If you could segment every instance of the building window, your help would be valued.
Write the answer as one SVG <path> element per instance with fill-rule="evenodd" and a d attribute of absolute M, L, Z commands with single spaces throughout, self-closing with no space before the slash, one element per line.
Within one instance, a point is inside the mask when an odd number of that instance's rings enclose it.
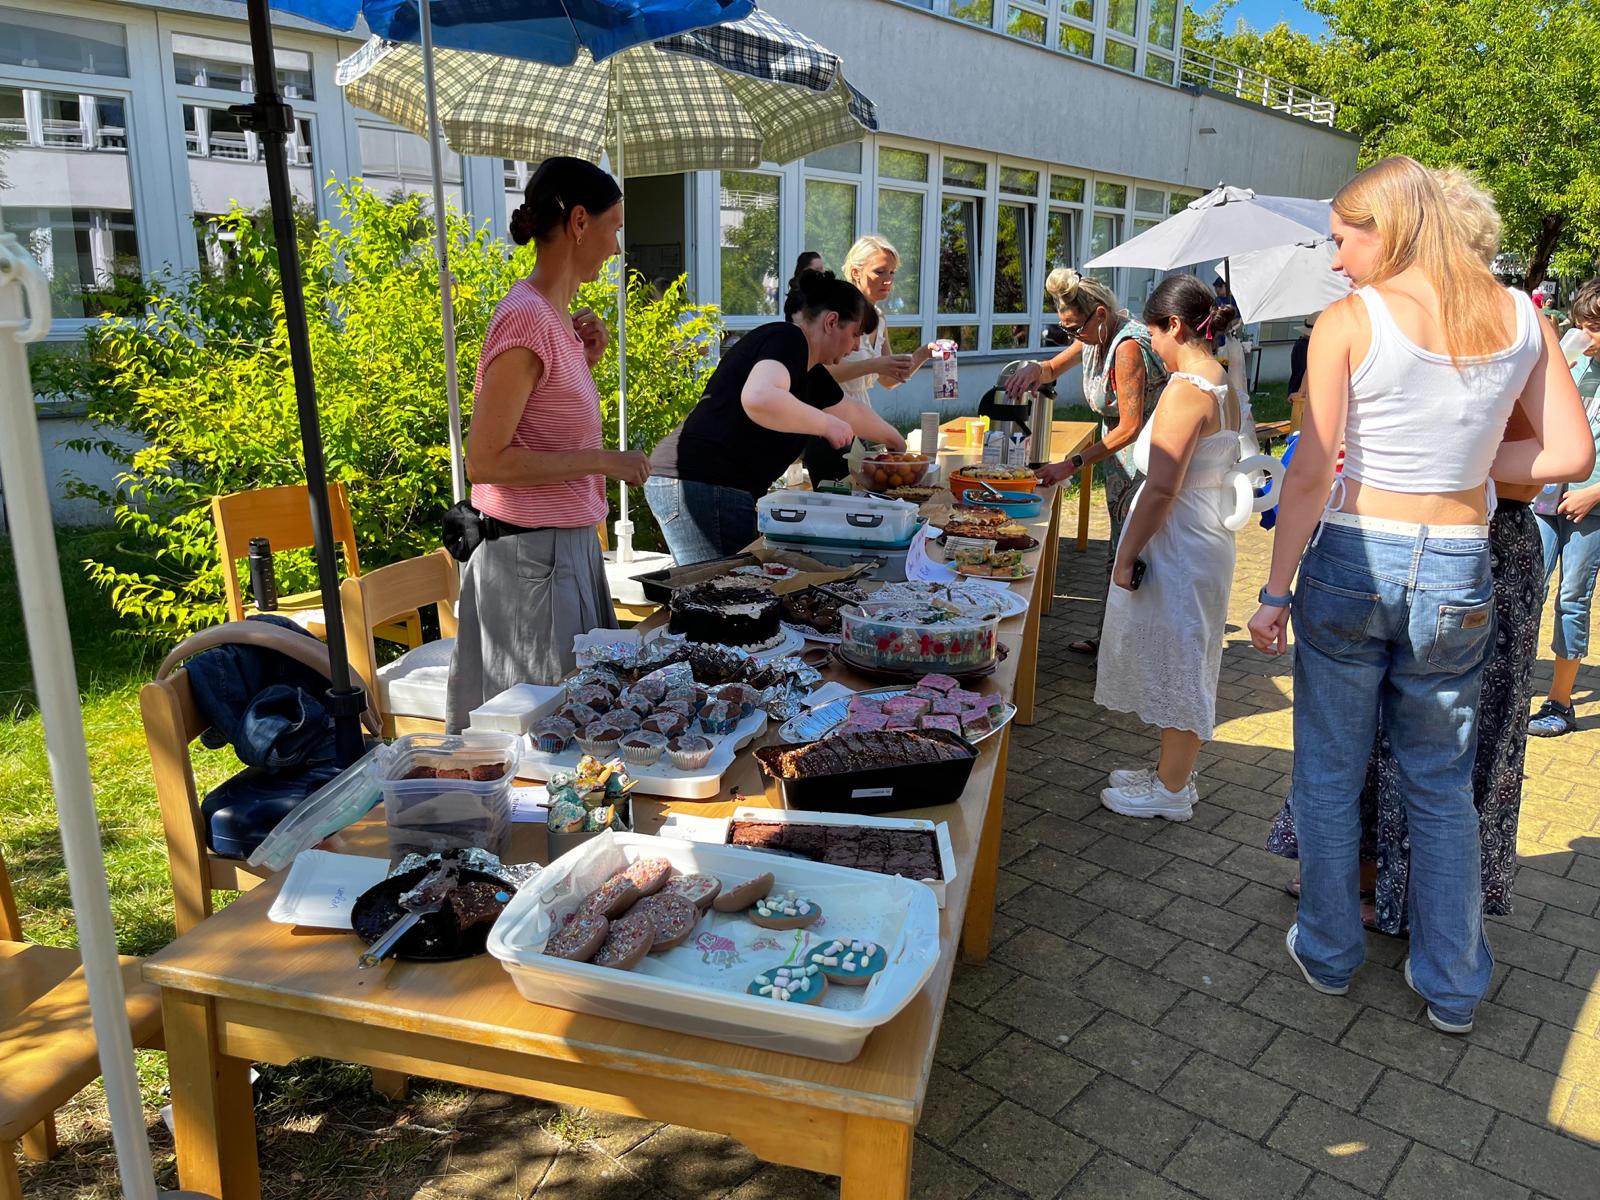
<path fill-rule="evenodd" d="M 248 43 L 179 33 L 172 36 L 174 80 L 181 85 L 231 92 L 254 93 L 255 87 L 252 48 Z M 314 97 L 311 56 L 306 52 L 288 49 L 275 49 L 277 85 L 284 98 L 310 100 Z"/>
<path fill-rule="evenodd" d="M 1160 82 L 1170 84 L 1174 82 L 1176 69 L 1174 60 L 1153 52 L 1147 52 L 1144 73 L 1145 77 Z"/>
<path fill-rule="evenodd" d="M 1107 252 L 1122 242 L 1122 214 L 1095 212 L 1090 227 L 1089 261 Z M 1115 289 L 1115 269 L 1101 268 L 1088 272 Z"/>
<path fill-rule="evenodd" d="M 1087 59 L 1094 59 L 1094 33 L 1090 30 L 1077 27 L 1063 21 L 1059 27 L 1058 40 L 1060 49 L 1067 53 Z"/>
<path fill-rule="evenodd" d="M 1096 19 L 1096 0 L 1061 0 L 1061 8 L 1064 17 L 1092 25 Z"/>
<path fill-rule="evenodd" d="M 0 7 L 0 64 L 84 75 L 128 77 L 127 33 L 122 25 L 82 17 L 29 12 Z"/>
<path fill-rule="evenodd" d="M 752 172 L 724 171 L 721 175 L 720 204 L 720 291 L 722 311 L 731 316 L 773 316 L 779 313 L 779 288 L 787 275 L 780 275 L 779 254 L 780 177 Z"/>
<path fill-rule="evenodd" d="M 30 88 L 0 87 L 0 128 L 20 147 L 61 150 L 126 152 L 127 147 L 125 103 L 122 98 Z"/>
<path fill-rule="evenodd" d="M 1009 5 L 1007 9 L 1006 33 L 1040 45 L 1045 44 L 1047 20 L 1045 13 L 1031 8 L 1024 8 L 1017 5 Z"/>
<path fill-rule="evenodd" d="M 1138 0 L 1108 0 L 1106 24 L 1109 30 L 1127 35 L 1131 38 L 1136 37 Z"/>
<path fill-rule="evenodd" d="M 189 103 L 183 105 L 190 199 L 201 262 L 220 269 L 227 261 L 228 247 L 220 241 L 217 218 L 237 208 L 254 213 L 264 212 L 271 206 L 259 135 L 242 127 L 238 117 L 222 107 Z M 312 119 L 300 116 L 286 146 L 291 190 L 298 216 L 314 219 L 320 182 L 315 169 Z"/>
<path fill-rule="evenodd" d="M 1169 195 L 1168 213 L 1174 215 L 1182 211 L 1191 203 L 1200 197 L 1201 193 L 1193 191 L 1175 191 Z"/>
<path fill-rule="evenodd" d="M 840 273 L 849 248 L 856 238 L 857 185 L 846 182 L 807 178 L 804 185 L 804 225 L 803 248 L 820 253 L 829 269 Z"/>
<path fill-rule="evenodd" d="M 805 165 L 809 168 L 849 174 L 859 174 L 862 170 L 864 145 L 860 142 L 837 145 L 805 157 Z"/>
<path fill-rule="evenodd" d="M 1125 209 L 1127 205 L 1127 194 L 1128 190 L 1126 185 L 1103 182 L 1097 182 L 1094 191 L 1094 203 L 1097 208 L 1108 208 Z"/>
<path fill-rule="evenodd" d="M 974 351 L 978 349 L 978 326 L 974 324 L 945 324 L 936 326 L 935 339 L 953 341 L 959 351 Z"/>
<path fill-rule="evenodd" d="M 361 155 L 360 172 L 368 187 L 381 194 L 406 196 L 416 194 L 431 196 L 432 184 L 431 158 L 427 138 L 390 127 L 380 127 L 362 124 L 358 128 Z M 442 148 L 441 164 L 446 204 L 461 210 L 464 206 L 461 156 L 447 147 Z"/>
<path fill-rule="evenodd" d="M 1037 196 L 1039 188 L 1040 172 L 1036 170 L 1001 165 L 999 177 L 999 187 L 1002 192 L 1031 197 Z"/>
<path fill-rule="evenodd" d="M 896 147 L 880 146 L 878 150 L 878 173 L 880 177 L 917 182 L 927 182 L 929 157 L 926 153 Z"/>
<path fill-rule="evenodd" d="M 992 0 L 952 0 L 950 7 L 950 15 L 956 19 L 987 28 L 991 28 L 993 24 L 994 8 Z"/>
<path fill-rule="evenodd" d="M 938 310 L 942 313 L 976 313 L 981 261 L 982 197 L 946 196 L 942 199 L 939 236 Z"/>
<path fill-rule="evenodd" d="M 913 316 L 919 313 L 922 282 L 922 257 L 925 196 L 921 193 L 883 187 L 879 189 L 877 232 L 895 246 L 899 256 L 899 266 L 893 288 L 883 308 L 890 315 Z"/>
<path fill-rule="evenodd" d="M 982 189 L 987 186 L 987 165 L 983 162 L 946 156 L 943 160 L 943 181 L 946 186 Z"/>
<path fill-rule="evenodd" d="M 1047 279 L 1049 273 L 1059 267 L 1072 267 L 1078 260 L 1080 214 L 1073 210 L 1052 208 L 1048 216 L 1046 234 L 1046 250 L 1045 273 Z M 1041 280 L 1039 293 L 1042 297 L 1042 312 L 1052 315 L 1056 312 L 1055 300 L 1045 291 Z"/>
<path fill-rule="evenodd" d="M 45 208 L 7 205 L 3 212 L 5 230 L 14 234 L 39 264 L 50 282 L 53 311 L 62 318 L 93 318 L 112 310 L 113 296 L 121 282 L 137 280 L 140 274 L 139 243 L 132 209 L 67 206 Z"/>
<path fill-rule="evenodd" d="M 1162 276 L 1162 272 L 1153 269 L 1140 268 L 1129 270 L 1127 293 L 1123 298 L 1130 309 L 1137 313 L 1141 311 L 1145 302 Z M 1133 235 L 1137 236 L 1160 223 L 1158 219 L 1148 219 L 1136 218 L 1132 224 Z"/>
<path fill-rule="evenodd" d="M 1107 65 L 1129 72 L 1134 70 L 1137 52 L 1135 46 L 1108 37 L 1105 44 L 1104 61 Z"/>
<path fill-rule="evenodd" d="M 993 295 L 993 309 L 998 323 L 1002 315 L 1025 314 L 1029 309 L 1029 299 L 1039 286 L 1033 281 L 1036 206 L 1005 201 L 998 206 Z M 997 327 L 994 348 L 1008 348 L 1017 344 L 1009 333 L 1002 342 Z M 1025 336 L 1021 345 L 1028 344 Z"/>
<path fill-rule="evenodd" d="M 1150 0 L 1150 5 L 1146 33 L 1146 38 L 1151 44 L 1169 49 L 1174 48 L 1178 15 L 1178 0 Z"/>
<path fill-rule="evenodd" d="M 1058 202 L 1080 204 L 1084 201 L 1086 184 L 1082 177 L 1052 173 L 1050 177 L 1050 200 Z"/>
<path fill-rule="evenodd" d="M 1165 195 L 1161 189 L 1145 187 L 1135 187 L 1134 207 L 1136 212 L 1160 215 L 1166 213 L 1165 202 Z"/>

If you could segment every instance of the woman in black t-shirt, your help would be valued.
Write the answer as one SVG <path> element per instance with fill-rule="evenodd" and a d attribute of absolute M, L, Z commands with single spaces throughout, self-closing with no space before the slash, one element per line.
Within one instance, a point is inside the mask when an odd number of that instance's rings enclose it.
<path fill-rule="evenodd" d="M 863 403 L 845 399 L 837 385 L 825 386 L 812 368 L 835 363 L 857 345 L 868 302 L 858 289 L 828 273 L 804 272 L 796 281 L 785 308 L 790 319 L 757 327 L 726 351 L 694 410 L 654 450 L 645 495 L 677 564 L 686 565 L 737 554 L 757 536 L 755 502 L 804 450 L 808 437 L 817 436 L 842 449 L 856 436 L 903 450 L 904 438 Z"/>

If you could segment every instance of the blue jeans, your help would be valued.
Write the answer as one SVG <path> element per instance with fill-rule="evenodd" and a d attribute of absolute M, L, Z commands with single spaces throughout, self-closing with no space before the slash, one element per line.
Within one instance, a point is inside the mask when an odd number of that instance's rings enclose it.
<path fill-rule="evenodd" d="M 1547 582 L 1559 563 L 1561 575 L 1556 604 L 1552 649 L 1557 658 L 1581 661 L 1587 654 L 1593 600 L 1600 568 L 1600 510 L 1575 523 L 1563 515 L 1539 516 L 1539 529 L 1544 551 L 1544 563 Z"/>
<path fill-rule="evenodd" d="M 661 529 L 669 550 L 677 565 L 685 566 L 738 554 L 757 538 L 757 517 L 754 497 L 743 489 L 663 477 L 650 477 L 644 487 L 646 500 Z"/>
<path fill-rule="evenodd" d="M 1411 963 L 1415 984 L 1436 1014 L 1447 1021 L 1468 1021 L 1488 987 L 1493 966 L 1482 917 L 1479 828 L 1472 787 L 1479 689 L 1495 631 L 1488 541 L 1375 532 L 1327 524 L 1303 562 L 1292 614 L 1295 637 L 1294 763 L 1291 801 L 1301 860 L 1298 955 L 1314 977 L 1330 985 L 1344 984 L 1365 958 L 1359 895 L 1360 800 L 1380 713 L 1392 749 L 1409 829 Z"/>

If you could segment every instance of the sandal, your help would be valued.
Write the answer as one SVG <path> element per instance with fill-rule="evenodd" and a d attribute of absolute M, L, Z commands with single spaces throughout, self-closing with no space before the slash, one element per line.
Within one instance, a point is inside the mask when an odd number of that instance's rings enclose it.
<path fill-rule="evenodd" d="M 1068 650 L 1076 653 L 1092 655 L 1096 655 L 1098 651 L 1098 641 L 1094 639 L 1082 639 L 1071 643 L 1067 646 Z"/>
<path fill-rule="evenodd" d="M 1555 737 L 1565 735 L 1576 731 L 1576 716 L 1572 705 L 1562 705 L 1547 699 L 1538 711 L 1529 721 L 1527 731 L 1530 736 L 1543 737 Z"/>

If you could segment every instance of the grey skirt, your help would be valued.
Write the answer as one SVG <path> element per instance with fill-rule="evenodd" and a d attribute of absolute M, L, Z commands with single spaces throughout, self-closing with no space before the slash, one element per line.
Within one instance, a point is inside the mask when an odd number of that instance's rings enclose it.
<path fill-rule="evenodd" d="M 453 733 L 467 726 L 471 711 L 518 682 L 553 686 L 574 669 L 573 637 L 597 628 L 617 628 L 598 537 L 592 526 L 535 530 L 482 543 L 466 563 L 462 577 L 458 615 L 459 623 L 449 680 L 445 727 Z"/>

